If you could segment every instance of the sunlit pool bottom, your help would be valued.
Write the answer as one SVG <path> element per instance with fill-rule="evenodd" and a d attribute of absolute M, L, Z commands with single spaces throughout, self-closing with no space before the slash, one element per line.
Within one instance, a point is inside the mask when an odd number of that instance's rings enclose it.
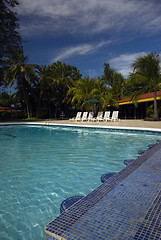
<path fill-rule="evenodd" d="M 95 240 L 100 239 L 104 240 L 111 239 L 144 239 L 148 240 L 153 239 L 161 239 L 161 144 L 160 142 L 152 148 L 148 150 L 125 168 L 118 173 L 117 173 L 85 197 L 76 203 L 48 224 L 44 229 L 44 240 L 53 240 L 57 239 L 66 240 L 81 240 L 90 239 Z"/>

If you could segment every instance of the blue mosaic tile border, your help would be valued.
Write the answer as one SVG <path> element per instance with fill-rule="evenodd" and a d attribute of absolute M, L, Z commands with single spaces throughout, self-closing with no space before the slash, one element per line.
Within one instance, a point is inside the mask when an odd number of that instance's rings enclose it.
<path fill-rule="evenodd" d="M 148 159 L 156 152 L 161 148 L 161 143 L 158 143 L 152 148 L 146 151 L 143 155 L 139 157 L 134 161 L 118 173 L 117 173 L 107 180 L 101 185 L 89 194 L 79 201 L 73 205 L 59 216 L 48 224 L 44 229 L 45 235 L 53 236 L 57 237 L 54 239 L 59 239 L 59 237 L 63 236 L 64 231 L 67 234 L 69 228 L 73 225 L 84 215 L 102 199 L 113 189 L 122 181 L 138 168 Z M 44 238 L 45 240 L 50 238 L 44 237 Z M 80 239 L 77 235 L 78 238 L 74 239 Z M 73 239 L 74 238 L 69 238 L 69 239 Z M 86 231 L 85 229 L 84 227 L 84 231 Z M 65 239 L 67 238 L 63 238 L 61 239 Z M 82 238 L 85 239 L 87 238 Z"/>
<path fill-rule="evenodd" d="M 153 239 L 157 240 L 161 239 L 161 191 L 160 191 L 150 208 L 148 212 L 145 217 L 145 218 L 143 222 L 140 226 L 136 234 L 133 239 L 135 240 L 144 239 Z"/>

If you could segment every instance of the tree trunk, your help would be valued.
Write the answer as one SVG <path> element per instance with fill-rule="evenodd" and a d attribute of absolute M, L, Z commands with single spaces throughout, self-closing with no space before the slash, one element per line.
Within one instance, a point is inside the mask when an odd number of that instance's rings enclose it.
<path fill-rule="evenodd" d="M 31 105 L 29 100 L 28 99 L 29 112 L 30 119 L 32 116 L 32 110 Z"/>
<path fill-rule="evenodd" d="M 41 90 L 40 94 L 38 104 L 36 116 L 36 118 L 39 118 L 39 114 L 41 103 L 42 96 L 43 94 Z"/>
<path fill-rule="evenodd" d="M 156 91 L 154 91 L 154 120 L 158 120 L 158 116 L 157 103 L 156 95 Z"/>
<path fill-rule="evenodd" d="M 49 100 L 49 119 L 52 119 L 51 109 L 51 105 Z"/>
<path fill-rule="evenodd" d="M 135 105 L 135 112 L 134 110 L 135 117 L 134 115 L 136 121 L 137 118 L 136 115 L 136 111 L 137 107 Z"/>
<path fill-rule="evenodd" d="M 57 117 L 57 112 L 58 104 L 56 102 L 55 113 L 55 120 Z"/>
<path fill-rule="evenodd" d="M 24 94 L 24 98 L 26 106 L 27 114 L 28 118 L 31 118 L 32 117 L 32 113 L 30 104 L 28 99 L 27 98 L 26 94 Z"/>
<path fill-rule="evenodd" d="M 30 108 L 29 105 L 25 99 L 26 106 L 28 119 L 29 118 L 33 117 L 32 116 L 32 113 Z"/>
<path fill-rule="evenodd" d="M 20 75 L 21 85 L 22 91 L 24 96 L 24 100 L 26 105 L 27 114 L 28 118 L 31 118 L 32 117 L 32 113 L 30 104 L 26 94 L 25 88 L 23 82 L 22 78 Z"/>

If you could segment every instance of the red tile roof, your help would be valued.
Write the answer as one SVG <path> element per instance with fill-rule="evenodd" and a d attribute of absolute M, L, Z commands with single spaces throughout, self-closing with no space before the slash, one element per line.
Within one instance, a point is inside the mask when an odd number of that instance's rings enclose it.
<path fill-rule="evenodd" d="M 0 111 L 3 111 L 11 109 L 8 107 L 0 107 Z"/>
<path fill-rule="evenodd" d="M 137 99 L 139 100 L 140 99 L 153 98 L 154 96 L 154 92 L 150 92 L 152 93 L 146 93 L 138 96 Z M 119 100 L 118 102 L 120 103 L 124 102 L 128 102 L 132 100 L 130 98 L 126 98 L 126 99 Z M 161 91 L 157 91 L 157 96 L 161 96 Z"/>
<path fill-rule="evenodd" d="M 4 111 L 13 110 L 18 110 L 16 108 L 12 107 L 0 107 L 0 111 Z"/>

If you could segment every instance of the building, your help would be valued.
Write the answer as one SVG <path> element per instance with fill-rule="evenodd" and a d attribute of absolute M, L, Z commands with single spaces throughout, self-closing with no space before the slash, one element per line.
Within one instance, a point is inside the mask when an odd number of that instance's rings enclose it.
<path fill-rule="evenodd" d="M 147 117 L 147 111 L 152 104 L 153 106 L 154 98 L 154 92 L 150 92 L 152 93 L 146 93 L 138 96 L 137 99 L 137 106 L 136 108 L 133 102 L 132 102 L 130 98 L 123 99 L 118 101 L 119 105 L 119 117 L 122 119 L 143 119 Z M 157 91 L 157 100 L 158 110 L 160 110 L 161 112 L 161 91 Z"/>
<path fill-rule="evenodd" d="M 24 115 L 22 115 L 22 110 L 18 109 L 14 107 L 0 107 L 0 120 L 12 120 L 13 118 L 18 119 L 16 118 L 20 118 Z"/>

